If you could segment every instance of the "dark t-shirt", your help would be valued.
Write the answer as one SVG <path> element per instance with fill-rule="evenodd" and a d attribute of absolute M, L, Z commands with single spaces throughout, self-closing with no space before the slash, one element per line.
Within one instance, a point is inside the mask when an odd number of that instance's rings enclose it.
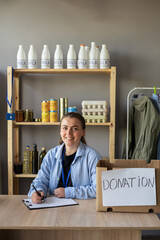
<path fill-rule="evenodd" d="M 76 151 L 74 154 L 66 156 L 64 156 L 63 164 L 64 176 L 65 184 L 67 179 L 67 178 L 69 170 L 70 170 L 70 167 L 75 157 L 76 153 Z M 62 172 L 61 175 L 58 185 L 58 187 L 64 187 L 62 177 Z M 72 183 L 71 178 L 71 174 L 70 174 L 68 182 L 67 187 L 71 187 L 73 186 Z"/>

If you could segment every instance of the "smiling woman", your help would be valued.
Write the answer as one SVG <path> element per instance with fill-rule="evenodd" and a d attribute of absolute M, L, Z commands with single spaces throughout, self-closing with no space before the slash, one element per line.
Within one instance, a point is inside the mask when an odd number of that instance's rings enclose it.
<path fill-rule="evenodd" d="M 60 126 L 61 125 L 60 135 L 61 135 L 59 143 L 61 144 L 64 142 L 67 149 L 66 150 L 66 156 L 70 148 L 71 153 L 72 151 L 73 153 L 74 149 L 77 149 L 80 142 L 81 140 L 82 142 L 82 143 L 86 144 L 85 137 L 84 139 L 85 133 L 85 131 L 86 127 L 84 118 L 80 114 L 72 112 L 67 114 L 62 118 Z M 67 145 L 67 141 L 68 139 L 68 143 Z"/>
<path fill-rule="evenodd" d="M 37 194 L 32 186 L 32 184 L 28 195 L 34 203 L 42 203 L 42 198 L 48 194 L 51 195 L 55 195 L 56 197 L 75 198 L 83 199 L 92 198 L 96 198 L 96 165 L 98 160 L 102 158 L 96 151 L 88 146 L 87 145 L 84 137 L 86 129 L 84 117 L 78 113 L 72 113 L 67 114 L 62 118 L 60 126 L 60 145 L 50 150 L 46 155 L 43 160 L 43 162 L 37 176 L 33 182 L 33 184 L 39 192 L 39 194 Z"/>

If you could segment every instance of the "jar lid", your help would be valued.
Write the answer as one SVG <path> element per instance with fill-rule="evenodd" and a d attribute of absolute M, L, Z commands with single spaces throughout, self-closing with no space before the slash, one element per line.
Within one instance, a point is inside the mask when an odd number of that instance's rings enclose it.
<path fill-rule="evenodd" d="M 20 113 L 24 111 L 25 110 L 17 110 L 14 112 Z"/>

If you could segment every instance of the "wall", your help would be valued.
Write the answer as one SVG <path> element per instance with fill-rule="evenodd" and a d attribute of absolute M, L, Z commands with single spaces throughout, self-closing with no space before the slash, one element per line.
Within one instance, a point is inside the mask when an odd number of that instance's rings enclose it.
<path fill-rule="evenodd" d="M 91 1 L 55 0 L 37 1 L 26 0 L 4 1 L 0 0 L 0 55 L 1 59 L 0 70 L 0 128 L 1 136 L 0 140 L 1 152 L 0 156 L 2 168 L 2 175 L 3 183 L 2 185 L 3 193 L 7 193 L 7 137 L 6 110 L 7 106 L 6 101 L 6 70 L 7 66 L 12 66 L 16 68 L 16 56 L 19 44 L 23 44 L 26 54 L 31 43 L 36 47 L 40 67 L 40 58 L 43 45 L 48 44 L 53 58 L 55 48 L 56 44 L 61 44 L 65 60 L 69 44 L 74 43 L 77 54 L 79 49 L 79 45 L 83 43 L 90 46 L 91 41 L 95 41 L 100 47 L 104 42 L 108 45 L 111 58 L 111 65 L 117 67 L 116 132 L 116 157 L 121 158 L 122 141 L 123 133 L 126 123 L 126 98 L 128 93 L 132 88 L 140 86 L 158 86 L 159 82 L 160 49 L 159 45 L 160 41 L 160 34 L 159 27 L 160 17 L 159 13 L 160 7 L 160 0 L 136 0 L 132 1 L 124 0 L 107 0 Z M 81 100 L 94 99 L 101 100 L 107 98 L 108 88 L 105 77 L 97 78 L 97 76 L 50 76 L 44 81 L 44 76 L 32 77 L 24 77 L 21 85 L 21 89 L 23 97 L 20 108 L 33 108 L 36 116 L 40 118 L 40 106 L 41 100 L 52 97 L 69 97 L 70 105 L 77 105 L 80 113 L 81 107 Z M 32 145 L 36 141 L 39 152 L 42 146 L 46 146 L 47 150 L 57 144 L 59 135 L 59 131 L 57 127 L 47 127 L 42 129 L 29 127 L 24 127 L 21 131 L 20 135 L 21 145 L 21 158 L 26 144 Z M 106 136 L 107 132 L 104 128 L 96 127 L 93 132 L 93 127 L 87 127 L 87 141 L 89 145 L 95 148 L 103 155 L 107 156 L 108 153 Z M 21 184 L 21 193 L 27 193 L 28 186 L 24 180 Z M 77 90 L 81 93 L 77 95 Z"/>

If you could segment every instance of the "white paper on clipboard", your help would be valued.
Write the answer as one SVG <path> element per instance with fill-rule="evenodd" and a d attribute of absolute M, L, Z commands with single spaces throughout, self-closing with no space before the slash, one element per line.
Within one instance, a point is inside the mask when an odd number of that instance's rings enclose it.
<path fill-rule="evenodd" d="M 37 209 L 50 208 L 66 206 L 78 205 L 78 203 L 72 199 L 63 198 L 59 198 L 52 196 L 54 197 L 49 197 L 45 198 L 45 201 L 39 204 L 37 204 L 33 203 L 31 199 L 27 198 L 29 199 L 24 199 L 23 202 L 30 210 Z"/>

